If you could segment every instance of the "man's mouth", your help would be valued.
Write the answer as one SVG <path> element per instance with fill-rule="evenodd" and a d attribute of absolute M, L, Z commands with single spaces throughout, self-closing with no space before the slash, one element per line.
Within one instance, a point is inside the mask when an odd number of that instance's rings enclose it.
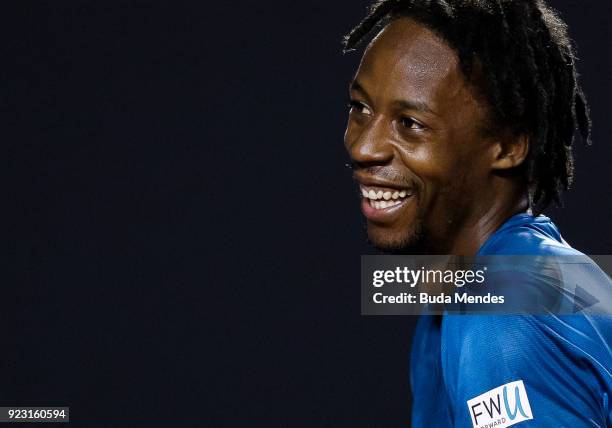
<path fill-rule="evenodd" d="M 399 219 L 405 207 L 410 206 L 414 195 L 413 189 L 398 189 L 376 186 L 367 186 L 362 184 L 360 187 L 362 198 L 361 208 L 363 213 L 368 220 L 378 223 L 392 223 Z"/>
<path fill-rule="evenodd" d="M 373 186 L 368 186 L 360 185 L 360 190 L 363 197 L 368 202 L 371 207 L 378 210 L 390 208 L 399 205 L 412 195 L 412 190 L 408 189 L 399 190 L 395 189 Z"/>

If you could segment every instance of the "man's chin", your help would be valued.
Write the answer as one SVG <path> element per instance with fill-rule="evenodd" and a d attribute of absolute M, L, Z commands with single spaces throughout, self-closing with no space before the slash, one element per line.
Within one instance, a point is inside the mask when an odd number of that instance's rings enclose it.
<path fill-rule="evenodd" d="M 381 251 L 390 254 L 425 254 L 424 241 L 422 238 L 422 234 L 417 231 L 404 231 L 401 233 L 394 232 L 368 226 L 367 232 L 369 244 L 375 247 Z"/>

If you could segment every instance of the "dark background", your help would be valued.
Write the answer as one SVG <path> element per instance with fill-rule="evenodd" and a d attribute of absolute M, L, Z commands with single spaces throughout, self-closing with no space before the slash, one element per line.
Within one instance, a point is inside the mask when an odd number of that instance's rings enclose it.
<path fill-rule="evenodd" d="M 69 405 L 74 426 L 409 426 L 410 404 L 408 361 L 413 317 L 360 317 L 359 255 L 375 252 L 365 244 L 361 219 L 342 143 L 346 116 L 347 86 L 360 55 L 341 56 L 340 39 L 365 14 L 366 1 L 183 2 L 20 1 L 2 10 L 2 112 L 8 161 L 5 203 L 9 267 L 3 282 L 0 405 Z M 578 45 L 584 88 L 591 101 L 594 124 L 594 147 L 577 149 L 577 181 L 563 208 L 549 211 L 570 243 L 587 253 L 602 254 L 611 252 L 609 178 L 612 149 L 607 140 L 612 131 L 608 103 L 612 94 L 608 2 L 556 0 L 551 3 L 562 12 Z"/>

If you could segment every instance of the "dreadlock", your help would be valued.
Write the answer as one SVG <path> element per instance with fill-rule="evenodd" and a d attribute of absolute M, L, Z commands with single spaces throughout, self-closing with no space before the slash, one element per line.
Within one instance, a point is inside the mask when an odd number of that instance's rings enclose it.
<path fill-rule="evenodd" d="M 561 204 L 561 193 L 569 188 L 574 177 L 573 148 L 576 133 L 587 144 L 591 143 L 591 122 L 587 101 L 578 80 L 573 46 L 568 36 L 566 25 L 552 9 L 545 5 L 543 0 L 378 0 L 371 7 L 367 15 L 344 39 L 344 53 L 352 51 L 374 30 L 382 28 L 396 18 L 409 17 L 429 28 L 445 40 L 456 50 L 462 71 L 469 81 L 476 60 L 479 64 L 484 78 L 479 88 L 489 103 L 493 122 L 497 129 L 507 129 L 530 137 L 530 150 L 524 166 L 527 180 L 530 208 L 537 214 L 551 203 Z"/>

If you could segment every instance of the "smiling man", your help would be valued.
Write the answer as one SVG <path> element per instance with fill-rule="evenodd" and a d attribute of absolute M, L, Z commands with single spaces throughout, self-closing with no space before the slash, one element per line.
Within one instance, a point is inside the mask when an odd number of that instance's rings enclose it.
<path fill-rule="evenodd" d="M 586 101 L 578 82 L 573 50 L 563 21 L 540 0 L 386 0 L 375 3 L 366 18 L 345 38 L 347 52 L 373 33 L 350 87 L 350 111 L 345 140 L 358 185 L 369 239 L 374 245 L 390 253 L 477 255 L 581 255 L 565 242 L 550 219 L 538 214 L 570 186 L 573 174 L 572 147 L 577 131 L 586 142 L 590 137 L 590 121 Z M 612 422 L 612 324 L 608 317 L 570 316 L 448 316 L 420 318 L 414 339 L 411 372 L 413 396 L 413 426 L 502 427 L 522 423 L 526 426 L 610 426 Z"/>
<path fill-rule="evenodd" d="M 479 94 L 476 86 L 467 82 L 459 66 L 459 60 L 454 50 L 431 30 L 404 17 L 389 24 L 367 50 L 351 88 L 351 111 L 346 139 L 363 195 L 363 211 L 368 221 L 368 235 L 375 245 L 392 250 L 414 245 L 424 246 L 428 251 L 446 254 L 473 254 L 484 241 L 511 214 L 527 210 L 525 179 L 517 174 L 509 177 L 501 172 L 521 165 L 527 155 L 528 141 L 524 135 L 501 136 L 493 130 L 487 103 Z"/>

